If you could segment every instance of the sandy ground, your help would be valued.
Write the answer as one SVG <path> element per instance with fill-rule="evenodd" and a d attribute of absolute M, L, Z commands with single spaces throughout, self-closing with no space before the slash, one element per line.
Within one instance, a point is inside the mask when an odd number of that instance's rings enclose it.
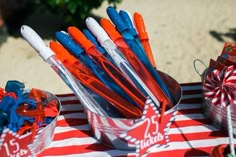
<path fill-rule="evenodd" d="M 216 59 L 223 47 L 225 41 L 231 42 L 235 40 L 235 36 L 236 22 L 235 18 L 236 12 L 236 4 L 235 0 L 190 0 L 164 0 L 124 0 L 118 7 L 118 9 L 127 10 L 132 13 L 137 12 L 141 13 L 144 19 L 146 25 L 155 59 L 158 69 L 167 73 L 178 81 L 179 83 L 200 81 L 200 76 L 194 71 L 193 62 L 195 59 L 199 59 L 208 64 L 210 58 Z M 0 50 L 0 86 L 3 88 L 8 80 L 18 80 L 25 83 L 26 87 L 29 88 L 35 87 L 50 91 L 54 93 L 64 93 L 71 92 L 70 90 L 54 71 L 46 64 L 28 44 L 28 43 L 19 37 L 17 38 L 9 36 L 4 44 L 1 45 Z M 108 17 L 106 13 L 106 8 L 108 4 L 104 3 L 101 8 L 93 11 L 94 14 L 104 17 Z M 54 34 L 55 31 L 59 31 L 58 28 L 48 27 L 44 27 L 44 33 Z M 48 26 L 54 26 L 54 21 L 46 21 Z M 212 35 L 210 32 L 213 32 L 221 38 L 221 41 Z M 37 30 L 40 25 L 36 24 L 32 24 L 31 26 Z M 44 41 L 48 43 L 49 39 Z"/>

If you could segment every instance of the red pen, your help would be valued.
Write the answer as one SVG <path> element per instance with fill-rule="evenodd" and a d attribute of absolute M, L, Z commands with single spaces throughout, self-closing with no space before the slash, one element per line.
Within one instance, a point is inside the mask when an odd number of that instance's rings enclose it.
<path fill-rule="evenodd" d="M 136 28 L 138 32 L 138 35 L 143 47 L 144 47 L 144 49 L 149 60 L 153 66 L 155 69 L 156 67 L 155 61 L 154 59 L 150 44 L 149 45 L 149 40 L 148 33 L 146 31 L 145 25 L 143 20 L 142 15 L 136 12 L 134 14 L 134 21 Z"/>

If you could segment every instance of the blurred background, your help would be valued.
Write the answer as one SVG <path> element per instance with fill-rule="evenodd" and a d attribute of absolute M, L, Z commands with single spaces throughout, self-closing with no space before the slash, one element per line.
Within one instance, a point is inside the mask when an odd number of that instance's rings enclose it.
<path fill-rule="evenodd" d="M 85 27 L 84 22 L 86 17 L 92 16 L 99 20 L 100 17 L 108 17 L 106 13 L 106 8 L 110 5 L 114 6 L 119 10 L 127 10 L 132 14 L 137 11 L 143 16 L 158 70 L 160 70 L 170 75 L 180 83 L 195 82 L 201 81 L 200 77 L 196 72 L 193 65 L 194 59 L 199 59 L 208 65 L 211 58 L 216 59 L 220 54 L 225 42 L 236 42 L 236 20 L 233 18 L 236 13 L 236 0 L 179 0 L 175 1 L 171 0 L 98 0 L 88 0 L 84 1 L 80 0 L 31 0 L 33 1 L 21 0 L 16 1 L 10 0 L 6 1 L 0 0 L 0 5 L 2 21 L 2 26 L 0 20 L 0 87 L 5 87 L 7 80 L 17 80 L 25 83 L 26 87 L 30 88 L 34 87 L 50 91 L 54 93 L 67 93 L 71 91 L 53 70 L 38 55 L 21 37 L 20 32 L 20 26 L 24 24 L 28 25 L 38 32 L 47 44 L 50 40 L 54 40 L 54 32 L 64 30 L 69 26 L 74 25 L 81 29 Z M 197 63 L 197 67 L 201 72 L 205 67 Z"/>

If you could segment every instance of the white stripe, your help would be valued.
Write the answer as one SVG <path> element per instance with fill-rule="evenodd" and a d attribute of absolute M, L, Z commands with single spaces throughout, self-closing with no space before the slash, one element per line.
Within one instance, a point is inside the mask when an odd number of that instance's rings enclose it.
<path fill-rule="evenodd" d="M 67 96 L 63 97 L 62 95 L 62 97 L 58 96 L 59 100 L 62 101 L 76 100 L 80 100 L 75 96 Z"/>
<path fill-rule="evenodd" d="M 184 85 L 180 87 L 182 88 L 181 89 L 185 91 L 190 90 L 198 90 L 202 89 L 202 85 L 185 85 L 187 86 Z"/>
<path fill-rule="evenodd" d="M 192 94 L 190 95 L 184 95 L 182 96 L 182 100 L 185 99 L 196 98 L 200 98 L 204 95 L 200 94 Z"/>
<path fill-rule="evenodd" d="M 83 106 L 79 104 L 68 104 L 66 105 L 62 105 L 61 111 L 82 111 L 83 110 Z"/>
<path fill-rule="evenodd" d="M 126 136 L 125 139 L 127 140 L 129 140 L 133 137 L 129 136 Z"/>
<path fill-rule="evenodd" d="M 121 127 L 125 130 L 129 130 L 132 126 L 132 125 L 128 123 L 128 124 L 127 126 L 124 122 L 120 121 L 116 120 L 118 121 L 112 121 L 118 126 L 123 126 Z"/>
<path fill-rule="evenodd" d="M 172 150 L 176 150 L 189 149 L 196 148 L 196 149 L 200 147 L 201 148 L 208 147 L 212 147 L 216 146 L 220 144 L 228 144 L 228 138 L 226 137 L 221 137 L 223 138 L 210 139 L 196 140 L 180 142 L 171 142 L 169 143 L 169 147 L 164 148 L 163 146 L 159 147 L 160 148 L 155 148 L 155 146 L 152 150 L 152 153 L 156 152 L 160 152 L 164 151 L 166 152 Z M 233 142 L 236 143 L 236 139 L 235 138 Z"/>
<path fill-rule="evenodd" d="M 174 134 L 182 134 L 193 133 L 208 132 L 217 131 L 221 130 L 212 125 L 201 125 L 199 126 L 191 126 L 176 128 L 170 128 L 168 133 L 169 135 Z"/>
<path fill-rule="evenodd" d="M 191 120 L 196 119 L 206 119 L 204 115 L 203 114 L 199 114 L 197 113 L 195 114 L 191 114 L 177 115 L 176 115 L 175 119 L 176 117 L 175 121 Z"/>
<path fill-rule="evenodd" d="M 79 130 L 84 130 L 89 131 L 90 129 L 88 124 L 83 124 L 85 125 L 78 125 L 74 126 L 62 127 L 57 126 L 55 129 L 54 133 L 56 134 L 59 133 L 65 133 L 70 131 Z"/>
<path fill-rule="evenodd" d="M 202 107 L 202 104 L 200 103 L 196 104 L 179 104 L 178 106 L 178 110 L 189 109 L 198 109 Z"/>
<path fill-rule="evenodd" d="M 68 113 L 70 114 L 59 115 L 57 121 L 58 121 L 71 118 L 80 119 L 86 119 L 86 117 L 84 113 Z"/>
<path fill-rule="evenodd" d="M 48 148 L 64 147 L 69 146 L 77 146 L 91 144 L 98 143 L 98 142 L 95 138 L 89 137 L 80 138 L 82 137 L 78 138 L 70 138 L 62 140 L 54 141 L 52 141 L 52 142 L 49 146 Z"/>

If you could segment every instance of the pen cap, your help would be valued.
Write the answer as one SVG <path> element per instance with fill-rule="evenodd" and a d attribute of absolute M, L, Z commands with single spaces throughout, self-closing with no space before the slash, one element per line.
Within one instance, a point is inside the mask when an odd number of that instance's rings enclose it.
<path fill-rule="evenodd" d="M 114 7 L 109 6 L 106 10 L 109 17 L 114 24 L 117 28 L 119 31 L 119 32 L 123 32 L 123 31 L 128 29 L 128 27 L 124 22 L 118 13 L 115 9 Z"/>
<path fill-rule="evenodd" d="M 21 33 L 25 40 L 36 50 L 43 59 L 45 61 L 47 61 L 51 56 L 55 55 L 51 49 L 46 45 L 42 39 L 33 29 L 28 26 L 24 25 L 22 25 L 21 28 Z"/>
<path fill-rule="evenodd" d="M 133 36 L 137 36 L 137 33 L 133 25 L 132 19 L 131 18 L 128 13 L 128 12 L 121 10 L 120 9 L 119 14 L 123 20 L 127 25 L 129 29 L 129 30 Z"/>
<path fill-rule="evenodd" d="M 61 62 L 68 61 L 71 63 L 76 63 L 78 60 L 67 51 L 67 49 L 65 49 L 62 45 L 55 41 L 51 41 L 49 44 L 49 45 L 52 50 L 53 51 L 54 51 L 57 57 Z"/>
<path fill-rule="evenodd" d="M 96 47 L 102 54 L 105 54 L 106 52 L 104 48 L 100 46 L 96 38 L 88 29 L 84 29 L 83 32 L 83 33 Z"/>
<path fill-rule="evenodd" d="M 74 42 L 68 34 L 61 32 L 56 32 L 56 40 L 68 50 L 76 57 L 79 57 L 81 53 L 85 52 L 84 51 L 79 45 Z"/>
<path fill-rule="evenodd" d="M 140 40 L 147 40 L 149 39 L 148 35 L 146 31 L 145 25 L 142 17 L 139 13 L 135 12 L 134 15 L 134 19 L 137 30 L 138 31 Z"/>
<path fill-rule="evenodd" d="M 87 52 L 91 47 L 95 47 L 93 43 L 89 40 L 86 37 L 79 29 L 73 26 L 71 26 L 67 28 L 68 32 L 73 39 Z"/>
<path fill-rule="evenodd" d="M 114 42 L 118 39 L 122 38 L 121 34 L 117 31 L 115 27 L 108 19 L 104 18 L 102 18 L 100 22 L 101 25 L 106 32 Z"/>
<path fill-rule="evenodd" d="M 86 24 L 89 29 L 96 38 L 97 38 L 98 42 L 102 45 L 102 43 L 103 43 L 107 40 L 111 40 L 107 34 L 104 30 L 98 23 L 96 20 L 91 17 L 88 17 L 86 20 Z"/>

